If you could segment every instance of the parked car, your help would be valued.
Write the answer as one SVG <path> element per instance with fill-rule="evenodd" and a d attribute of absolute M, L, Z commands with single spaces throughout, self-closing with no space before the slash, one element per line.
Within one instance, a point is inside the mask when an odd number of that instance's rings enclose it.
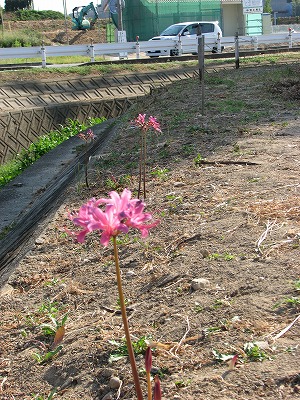
<path fill-rule="evenodd" d="M 186 44 L 191 44 L 191 46 L 183 47 L 183 53 L 197 53 L 197 40 L 198 27 L 200 24 L 201 32 L 204 36 L 208 38 L 217 40 L 218 36 L 222 38 L 222 31 L 219 25 L 218 21 L 195 21 L 193 22 L 183 22 L 172 25 L 167 28 L 158 36 L 151 38 L 150 41 L 169 39 L 175 39 L 180 37 L 181 41 Z M 178 55 L 178 50 L 177 48 L 165 50 L 163 49 L 151 51 L 147 51 L 146 53 L 149 57 L 168 56 L 174 56 Z M 212 51 L 215 52 L 217 47 L 213 45 Z"/>

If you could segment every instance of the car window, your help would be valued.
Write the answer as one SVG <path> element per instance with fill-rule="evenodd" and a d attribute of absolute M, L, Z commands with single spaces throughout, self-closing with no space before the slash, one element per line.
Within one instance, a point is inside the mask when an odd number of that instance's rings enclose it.
<path fill-rule="evenodd" d="M 167 28 L 162 32 L 161 32 L 160 36 L 177 36 L 182 29 L 183 27 L 183 25 L 173 25 Z"/>
<path fill-rule="evenodd" d="M 204 33 L 210 33 L 214 32 L 214 24 L 207 23 L 205 24 L 200 24 L 201 26 L 201 32 Z"/>

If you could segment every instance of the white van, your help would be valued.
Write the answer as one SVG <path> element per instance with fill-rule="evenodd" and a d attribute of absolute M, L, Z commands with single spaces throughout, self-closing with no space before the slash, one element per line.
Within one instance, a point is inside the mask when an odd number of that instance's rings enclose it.
<path fill-rule="evenodd" d="M 152 38 L 151 41 L 157 40 L 172 39 L 180 38 L 183 44 L 191 44 L 191 46 L 183 46 L 183 53 L 196 53 L 197 45 L 197 37 L 198 27 L 200 24 L 201 32 L 205 37 L 216 40 L 222 37 L 222 31 L 217 21 L 196 21 L 192 22 L 185 22 L 174 24 L 165 29 L 160 35 Z M 174 56 L 179 54 L 177 49 L 162 50 L 147 51 L 146 53 L 149 57 L 168 56 Z M 216 50 L 216 46 L 211 48 L 213 52 Z"/>

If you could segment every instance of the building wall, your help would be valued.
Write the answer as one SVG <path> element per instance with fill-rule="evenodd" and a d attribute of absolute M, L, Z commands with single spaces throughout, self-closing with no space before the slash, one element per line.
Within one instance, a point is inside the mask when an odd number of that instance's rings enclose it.
<path fill-rule="evenodd" d="M 223 31 L 223 36 L 234 36 L 237 32 L 239 36 L 240 35 L 244 35 L 245 29 L 245 25 L 242 4 L 222 4 L 222 9 Z"/>

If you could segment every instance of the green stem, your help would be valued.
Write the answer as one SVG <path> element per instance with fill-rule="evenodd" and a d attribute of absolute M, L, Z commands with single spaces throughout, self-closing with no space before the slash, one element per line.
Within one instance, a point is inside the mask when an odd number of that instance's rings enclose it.
<path fill-rule="evenodd" d="M 121 311 L 124 328 L 127 346 L 130 361 L 131 365 L 132 373 L 134 380 L 135 387 L 138 400 L 143 400 L 143 397 L 140 385 L 136 363 L 132 344 L 130 335 L 127 315 L 126 310 L 125 301 L 122 286 L 121 275 L 119 263 L 118 252 L 116 240 L 116 236 L 113 236 L 114 254 L 115 263 L 118 289 Z"/>
<path fill-rule="evenodd" d="M 140 199 L 141 191 L 142 174 L 142 168 L 143 152 L 143 134 L 142 132 L 141 143 L 140 155 L 139 164 L 139 180 L 138 195 L 138 199 Z"/>
<path fill-rule="evenodd" d="M 146 199 L 146 132 L 144 132 L 144 145 L 143 162 L 143 179 L 144 199 Z"/>

